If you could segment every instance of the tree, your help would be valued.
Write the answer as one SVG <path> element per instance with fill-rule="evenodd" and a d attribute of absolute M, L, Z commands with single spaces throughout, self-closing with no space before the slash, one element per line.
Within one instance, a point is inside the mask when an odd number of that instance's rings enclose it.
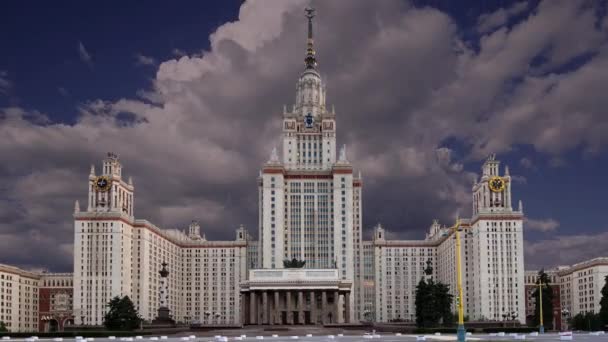
<path fill-rule="evenodd" d="M 433 309 L 432 290 L 432 286 L 426 282 L 424 278 L 421 278 L 416 288 L 415 301 L 415 305 L 416 323 L 417 327 L 430 327 L 434 325 Z"/>
<path fill-rule="evenodd" d="M 436 327 L 440 322 L 444 325 L 448 326 L 453 324 L 452 305 L 453 297 L 449 292 L 449 286 L 440 282 L 436 283 L 430 278 L 433 270 L 429 259 L 424 272 L 430 279 L 427 281 L 422 277 L 416 288 L 415 306 L 416 320 L 417 327 Z"/>
<path fill-rule="evenodd" d="M 587 312 L 583 313 L 580 313 L 571 318 L 571 325 L 574 330 L 593 331 L 600 330 L 602 329 L 602 325 L 599 314 L 595 314 L 591 312 Z"/>
<path fill-rule="evenodd" d="M 602 296 L 600 302 L 599 320 L 600 320 L 602 327 L 606 327 L 608 324 L 608 274 L 605 278 L 605 283 L 601 291 Z"/>
<path fill-rule="evenodd" d="M 553 330 L 553 290 L 549 284 L 550 280 L 547 274 L 541 269 L 538 274 L 537 287 L 533 295 L 536 301 L 535 306 L 535 310 L 533 320 L 534 325 L 539 326 L 540 324 L 540 304 L 538 284 L 543 284 L 542 288 L 543 320 L 543 324 L 546 330 Z"/>
<path fill-rule="evenodd" d="M 434 285 L 433 292 L 435 304 L 435 307 L 438 311 L 439 316 L 444 326 L 452 326 L 454 317 L 451 311 L 452 309 L 453 295 L 449 293 L 450 290 L 448 285 L 439 282 Z"/>
<path fill-rule="evenodd" d="M 7 330 L 5 323 L 1 321 L 0 322 L 0 332 L 8 332 L 8 328 Z"/>
<path fill-rule="evenodd" d="M 295 258 L 291 259 L 293 260 L 289 260 L 287 259 L 283 261 L 283 264 L 285 268 L 303 268 L 306 262 L 303 260 L 299 260 Z"/>
<path fill-rule="evenodd" d="M 141 320 L 137 311 L 135 308 L 133 303 L 128 296 L 121 298 L 116 295 L 108 304 L 109 309 L 104 318 L 104 326 L 109 330 L 133 330 L 139 327 Z"/>

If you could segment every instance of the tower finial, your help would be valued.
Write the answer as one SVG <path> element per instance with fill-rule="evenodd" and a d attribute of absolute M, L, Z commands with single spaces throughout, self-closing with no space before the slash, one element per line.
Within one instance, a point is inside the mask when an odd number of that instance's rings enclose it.
<path fill-rule="evenodd" d="M 317 65 L 313 43 L 314 43 L 313 38 L 313 30 L 312 19 L 315 15 L 314 12 L 315 12 L 314 8 L 305 8 L 306 15 L 305 15 L 308 19 L 308 29 L 307 50 L 307 54 L 305 60 L 306 69 L 315 69 L 316 65 Z"/>

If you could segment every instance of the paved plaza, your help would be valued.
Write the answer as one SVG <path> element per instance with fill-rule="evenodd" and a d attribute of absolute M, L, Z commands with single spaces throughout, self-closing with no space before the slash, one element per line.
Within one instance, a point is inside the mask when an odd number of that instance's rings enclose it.
<path fill-rule="evenodd" d="M 282 342 L 298 340 L 305 342 L 317 342 L 321 341 L 340 342 L 378 341 L 387 342 L 416 341 L 456 341 L 456 334 L 427 335 L 395 334 L 378 334 L 367 333 L 363 334 L 352 334 L 318 335 L 306 334 L 302 336 L 278 334 L 251 336 L 246 335 L 230 336 L 217 335 L 213 336 L 199 336 L 195 335 L 179 336 L 144 336 L 113 338 L 114 337 L 98 338 L 38 338 L 34 337 L 24 338 L 2 338 L 3 342 L 15 341 L 24 342 L 35 342 L 39 341 L 60 342 L 146 342 L 150 341 L 167 342 L 221 342 L 236 341 L 259 342 Z M 562 341 L 558 333 L 548 333 L 536 336 L 529 334 L 506 334 L 502 336 L 494 334 L 474 334 L 467 337 L 467 341 L 514 341 L 518 340 L 539 341 Z M 573 334 L 572 340 L 577 341 L 595 342 L 608 341 L 608 334 L 602 334 L 582 332 Z"/>

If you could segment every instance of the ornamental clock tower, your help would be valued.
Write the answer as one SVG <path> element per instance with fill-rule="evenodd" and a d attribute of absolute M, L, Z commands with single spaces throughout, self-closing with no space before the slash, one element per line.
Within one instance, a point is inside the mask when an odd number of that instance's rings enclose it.
<path fill-rule="evenodd" d="M 511 179 L 508 167 L 505 167 L 504 175 L 501 176 L 499 171 L 500 161 L 496 160 L 495 155 L 491 155 L 485 162 L 482 167 L 482 176 L 480 181 L 475 183 L 473 187 L 473 216 L 481 214 L 497 213 L 512 212 L 511 186 Z"/>
<path fill-rule="evenodd" d="M 133 196 L 134 188 L 131 177 L 126 183 L 122 178 L 121 172 L 122 168 L 117 155 L 113 153 L 108 153 L 107 157 L 103 161 L 102 171 L 100 175 L 96 175 L 94 165 L 91 166 L 91 171 L 89 177 L 88 212 L 121 212 L 133 218 Z"/>
<path fill-rule="evenodd" d="M 505 312 L 514 313 L 520 321 L 525 321 L 524 279 L 523 226 L 524 216 L 520 200 L 518 209 L 514 210 L 512 206 L 511 188 L 512 182 L 508 167 L 504 168 L 504 174 L 500 174 L 500 162 L 496 160 L 495 155 L 490 155 L 483 165 L 481 179 L 473 185 L 473 214 L 469 224 L 469 234 L 464 237 L 464 250 L 465 256 L 474 256 L 465 258 L 466 272 L 472 271 L 476 275 L 471 282 L 467 281 L 466 308 L 467 313 L 474 317 L 484 317 L 495 320 L 500 320 Z"/>

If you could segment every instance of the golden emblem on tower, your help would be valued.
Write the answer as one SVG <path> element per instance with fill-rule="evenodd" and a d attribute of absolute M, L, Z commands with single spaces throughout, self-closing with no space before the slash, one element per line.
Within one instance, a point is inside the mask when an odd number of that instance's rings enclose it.
<path fill-rule="evenodd" d="M 504 191 L 505 187 L 506 187 L 504 179 L 498 176 L 493 176 L 488 182 L 488 184 L 491 191 L 496 192 L 500 192 Z"/>
<path fill-rule="evenodd" d="M 105 192 L 109 190 L 110 190 L 111 184 L 111 179 L 106 176 L 98 176 L 94 181 L 94 185 L 96 190 L 101 192 Z"/>

